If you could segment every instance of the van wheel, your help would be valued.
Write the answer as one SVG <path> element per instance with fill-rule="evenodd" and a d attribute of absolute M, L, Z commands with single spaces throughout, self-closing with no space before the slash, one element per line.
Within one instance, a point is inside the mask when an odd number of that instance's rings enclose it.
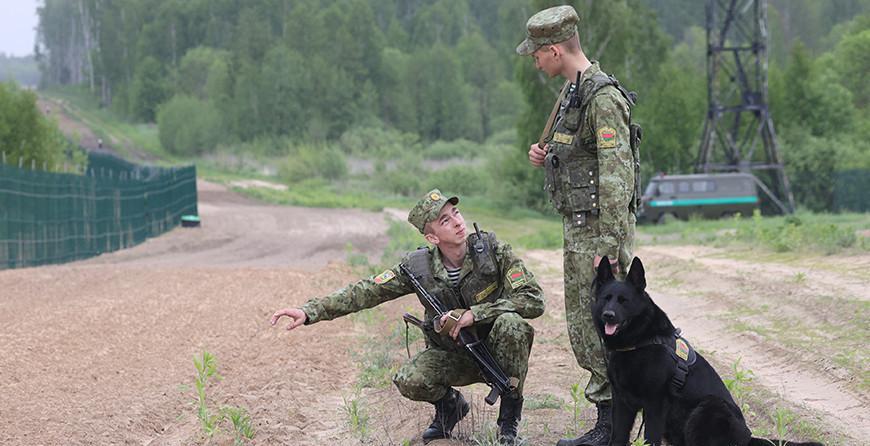
<path fill-rule="evenodd" d="M 667 224 L 675 221 L 679 219 L 677 217 L 675 214 L 671 213 L 664 213 L 659 216 L 659 217 L 657 221 L 658 224 Z"/>

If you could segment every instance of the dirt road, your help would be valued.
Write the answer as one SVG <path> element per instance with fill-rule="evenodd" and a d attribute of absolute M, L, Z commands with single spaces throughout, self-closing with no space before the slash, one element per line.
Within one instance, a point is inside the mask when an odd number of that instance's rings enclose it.
<path fill-rule="evenodd" d="M 289 332 L 267 325 L 271 312 L 329 292 L 356 278 L 344 262 L 347 244 L 375 259 L 386 243 L 387 213 L 268 206 L 250 201 L 214 184 L 199 183 L 202 228 L 176 230 L 128 250 L 72 264 L 0 272 L 0 415 L 7 425 L 0 432 L 0 445 L 150 445 L 233 444 L 226 430 L 209 440 L 202 438 L 195 406 L 193 356 L 205 350 L 216 355 L 221 379 L 208 386 L 210 406 L 231 405 L 247 408 L 257 432 L 253 444 L 284 445 L 360 444 L 360 430 L 350 428 L 349 413 L 357 406 L 366 414 L 366 444 L 420 444 L 414 437 L 428 422 L 432 407 L 403 400 L 391 386 L 353 390 L 361 375 L 360 360 L 365 345 L 392 343 L 401 313 L 416 306 L 412 296 L 391 302 L 365 318 L 345 318 Z M 821 286 L 865 302 L 869 292 L 848 272 L 819 271 L 800 266 L 731 261 L 714 251 L 693 247 L 650 247 L 639 250 L 649 269 L 651 293 L 702 352 L 711 356 L 723 372 L 740 356 L 742 366 L 755 372 L 756 383 L 774 395 L 769 402 L 793 409 L 800 417 L 820 421 L 823 436 L 843 432 L 840 444 L 857 445 L 870 435 L 869 403 L 852 373 L 838 369 L 832 358 L 810 356 L 787 345 L 774 345 L 760 337 L 734 332 L 732 309 L 741 305 L 739 295 L 770 300 L 810 324 L 820 318 L 833 319 L 836 309 L 814 298 Z M 558 251 L 521 252 L 544 285 L 548 301 L 547 314 L 533 321 L 537 332 L 531 362 L 522 430 L 532 445 L 553 444 L 574 422 L 571 385 L 587 379 L 574 361 L 564 331 L 560 255 Z M 495 418 L 495 410 L 482 405 L 483 387 L 464 389 L 473 399 L 476 409 L 458 430 L 466 436 L 485 431 Z M 593 410 L 581 402 L 578 420 L 586 425 Z M 802 286 L 787 280 L 799 271 L 811 278 Z M 837 260 L 846 265 L 867 264 L 867 258 Z M 389 353 L 394 360 L 406 354 L 398 343 Z"/>

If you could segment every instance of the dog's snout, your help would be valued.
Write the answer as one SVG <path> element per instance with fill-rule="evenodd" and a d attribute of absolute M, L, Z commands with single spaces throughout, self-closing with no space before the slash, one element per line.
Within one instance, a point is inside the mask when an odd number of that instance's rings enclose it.
<path fill-rule="evenodd" d="M 602 312 L 602 319 L 605 321 L 610 322 L 614 321 L 616 316 L 614 311 L 610 310 L 609 310 Z"/>

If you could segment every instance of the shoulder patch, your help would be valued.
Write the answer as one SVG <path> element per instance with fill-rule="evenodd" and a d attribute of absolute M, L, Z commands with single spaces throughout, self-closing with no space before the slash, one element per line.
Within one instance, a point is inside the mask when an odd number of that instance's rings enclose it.
<path fill-rule="evenodd" d="M 397 276 L 395 274 L 392 270 L 389 269 L 374 277 L 374 282 L 377 284 L 383 284 L 388 282 Z"/>
<path fill-rule="evenodd" d="M 519 267 L 514 267 L 509 270 L 507 274 L 508 276 L 508 280 L 513 290 L 527 283 L 527 279 L 525 273 L 523 269 Z"/>
<path fill-rule="evenodd" d="M 602 127 L 597 130 L 597 144 L 598 148 L 612 148 L 616 147 L 617 143 L 617 137 L 616 130 L 610 127 Z"/>

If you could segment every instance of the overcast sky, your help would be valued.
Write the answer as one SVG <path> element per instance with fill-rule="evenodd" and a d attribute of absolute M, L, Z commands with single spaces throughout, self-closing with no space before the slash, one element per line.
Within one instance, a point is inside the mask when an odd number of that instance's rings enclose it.
<path fill-rule="evenodd" d="M 35 40 L 37 21 L 37 0 L 0 0 L 0 47 L 0 52 L 9 55 L 22 56 L 32 54 Z"/>

